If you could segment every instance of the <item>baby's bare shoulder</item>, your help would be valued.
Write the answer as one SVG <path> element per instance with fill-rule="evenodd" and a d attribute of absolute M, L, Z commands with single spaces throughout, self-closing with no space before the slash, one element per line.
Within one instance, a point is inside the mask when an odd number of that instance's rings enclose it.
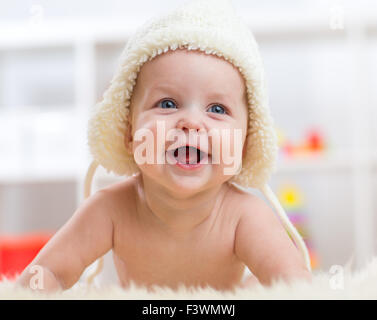
<path fill-rule="evenodd" d="M 114 219 L 120 212 L 123 216 L 125 212 L 133 212 L 135 206 L 137 178 L 136 176 L 130 176 L 119 182 L 114 183 L 107 187 L 101 189 L 104 199 L 105 198 L 110 210 L 114 213 Z"/>
<path fill-rule="evenodd" d="M 230 194 L 228 202 L 231 203 L 231 207 L 235 209 L 239 214 L 239 220 L 244 219 L 242 220 L 248 219 L 250 224 L 253 220 L 260 225 L 264 223 L 271 223 L 272 219 L 276 223 L 277 218 L 274 212 L 266 202 L 260 197 L 233 184 L 229 184 L 230 189 L 229 194 Z"/>
<path fill-rule="evenodd" d="M 227 201 L 238 208 L 242 210 L 244 208 L 252 208 L 262 201 L 263 202 L 264 201 L 257 196 L 249 192 L 244 190 L 240 187 L 234 184 L 229 184 L 228 187 L 229 189 L 227 197 Z"/>
<path fill-rule="evenodd" d="M 258 205 L 258 201 L 263 201 L 255 195 L 233 184 L 228 184 L 228 191 L 227 191 L 222 204 L 222 216 L 225 221 L 234 223 L 234 226 L 237 227 L 242 217 L 249 212 L 254 212 Z"/>
<path fill-rule="evenodd" d="M 134 191 L 135 186 L 137 181 L 136 176 L 129 176 L 131 177 L 127 177 L 121 181 L 112 184 L 100 190 L 105 192 L 110 196 L 114 196 L 112 197 L 118 196 L 121 194 L 127 194 Z"/>

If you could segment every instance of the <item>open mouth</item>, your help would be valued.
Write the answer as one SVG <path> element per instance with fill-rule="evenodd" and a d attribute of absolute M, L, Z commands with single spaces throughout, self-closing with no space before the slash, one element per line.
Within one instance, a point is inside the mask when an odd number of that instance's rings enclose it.
<path fill-rule="evenodd" d="M 201 150 L 191 146 L 183 146 L 170 151 L 172 155 L 177 161 L 178 162 L 182 164 L 199 164 L 202 160 L 206 158 L 207 154 L 206 153 L 201 151 Z"/>

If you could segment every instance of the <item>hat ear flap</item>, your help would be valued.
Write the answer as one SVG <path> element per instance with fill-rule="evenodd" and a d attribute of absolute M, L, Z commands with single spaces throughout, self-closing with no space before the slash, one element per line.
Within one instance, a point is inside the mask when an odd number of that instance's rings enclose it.
<path fill-rule="evenodd" d="M 126 122 L 127 124 L 125 128 L 124 137 L 124 144 L 126 151 L 130 154 L 132 154 L 132 145 L 133 141 L 132 130 L 132 123 L 129 116 L 127 116 Z"/>
<path fill-rule="evenodd" d="M 244 159 L 245 155 L 247 151 L 246 152 L 247 148 L 246 150 L 247 145 L 247 141 L 245 138 L 245 140 L 242 151 L 242 159 Z"/>

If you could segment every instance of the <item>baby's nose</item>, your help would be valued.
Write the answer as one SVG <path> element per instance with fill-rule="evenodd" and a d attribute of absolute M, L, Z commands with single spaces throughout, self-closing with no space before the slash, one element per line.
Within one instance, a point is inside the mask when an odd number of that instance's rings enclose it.
<path fill-rule="evenodd" d="M 206 129 L 202 122 L 198 119 L 191 116 L 185 116 L 178 121 L 177 125 L 177 129 L 180 129 L 184 131 L 187 130 L 196 130 L 198 131 Z"/>

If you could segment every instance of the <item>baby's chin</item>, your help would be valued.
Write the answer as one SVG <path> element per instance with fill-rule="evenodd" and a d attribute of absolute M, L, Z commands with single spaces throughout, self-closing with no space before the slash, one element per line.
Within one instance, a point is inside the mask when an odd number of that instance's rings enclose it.
<path fill-rule="evenodd" d="M 176 193 L 183 194 L 181 195 L 187 194 L 191 194 L 196 193 L 202 191 L 207 187 L 211 185 L 211 180 L 208 174 L 203 173 L 202 175 L 178 175 L 171 173 L 167 175 L 166 174 L 165 185 L 170 186 L 172 190 Z"/>
<path fill-rule="evenodd" d="M 162 164 L 160 165 L 152 165 L 141 167 L 141 172 L 153 178 L 153 180 L 159 183 L 164 187 L 174 192 L 177 196 L 181 195 L 183 197 L 192 195 L 196 193 L 201 192 L 212 187 L 219 186 L 230 178 L 230 176 L 224 176 L 224 175 L 218 165 L 214 165 L 208 164 L 196 170 L 187 169 L 171 164 Z"/>

